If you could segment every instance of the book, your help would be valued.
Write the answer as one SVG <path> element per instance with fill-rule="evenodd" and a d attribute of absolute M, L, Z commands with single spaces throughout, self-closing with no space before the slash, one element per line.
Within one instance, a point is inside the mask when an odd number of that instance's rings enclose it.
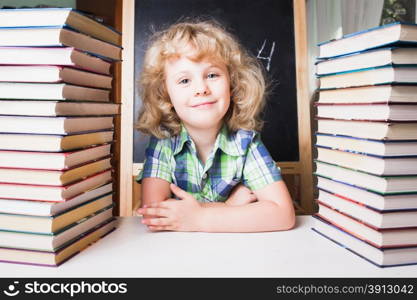
<path fill-rule="evenodd" d="M 0 99 L 4 99 L 8 100 L 13 99 L 23 99 L 46 100 L 72 100 L 93 101 L 110 102 L 110 90 L 85 87 L 62 83 L 46 83 L 42 84 L 36 83 L 26 83 L 4 82 L 0 82 Z"/>
<path fill-rule="evenodd" d="M 0 65 L 52 65 L 69 66 L 107 75 L 111 74 L 111 61 L 105 60 L 86 52 L 80 51 L 72 47 L 0 47 Z"/>
<path fill-rule="evenodd" d="M 102 145 L 89 147 L 73 151 L 63 152 L 39 152 L 17 151 L 6 151 L 0 150 L 0 168 L 16 168 L 33 169 L 56 170 L 67 170 L 74 167 L 79 166 L 90 161 L 96 160 L 110 156 L 111 144 L 104 144 Z"/>
<path fill-rule="evenodd" d="M 32 66 L 16 66 L 0 65 L 0 82 L 23 82 L 46 83 L 54 83 L 63 82 L 83 86 L 107 89 L 111 89 L 112 85 L 112 77 L 107 75 L 99 74 L 79 69 L 69 67 L 57 66 L 38 66 L 40 65 Z"/>
<path fill-rule="evenodd" d="M 318 200 L 317 201 L 319 205 L 323 205 L 345 214 L 370 226 L 376 228 L 396 228 L 417 227 L 417 209 L 407 210 L 397 210 L 381 211 L 362 204 L 351 199 L 330 193 L 320 189 Z"/>
<path fill-rule="evenodd" d="M 113 117 L 109 116 L 103 117 L 43 117 L 21 116 L 0 116 L 0 129 L 2 133 L 21 133 L 44 134 L 60 134 L 64 135 L 92 131 L 113 129 Z"/>
<path fill-rule="evenodd" d="M 318 132 L 328 134 L 332 134 L 343 135 L 362 138 L 385 140 L 417 140 L 417 122 L 398 122 L 392 121 L 388 122 L 380 121 L 371 121 L 363 120 L 359 121 L 351 120 L 338 120 L 317 118 Z"/>
<path fill-rule="evenodd" d="M 390 47 L 388 48 L 379 48 L 342 56 L 331 59 L 317 61 L 316 66 L 316 75 L 322 75 L 350 71 L 359 69 L 370 68 L 392 65 L 417 65 L 417 48 L 411 47 Z"/>
<path fill-rule="evenodd" d="M 69 225 L 62 230 L 52 234 L 44 234 L 10 231 L 0 230 L 0 248 L 13 248 L 44 251 L 55 251 L 64 245 L 69 244 L 81 234 L 98 225 L 112 218 L 112 205 L 99 210 Z"/>
<path fill-rule="evenodd" d="M 324 89 L 345 88 L 349 87 L 373 85 L 388 84 L 417 84 L 417 66 L 406 65 L 398 65 L 394 66 L 386 66 L 362 69 L 329 74 L 320 76 L 320 89 Z"/>
<path fill-rule="evenodd" d="M 374 121 L 372 120 L 383 121 L 417 121 L 417 105 L 396 104 L 384 103 L 362 104 L 331 104 L 315 103 L 317 108 L 317 116 L 323 118 L 353 120 L 367 120 Z"/>
<path fill-rule="evenodd" d="M 116 45 L 93 38 L 85 34 L 72 30 L 69 28 L 57 26 L 44 26 L 42 27 L 0 27 L 0 46 L 19 46 L 28 47 L 32 46 L 53 47 L 66 46 L 73 47 L 80 50 L 92 53 L 115 60 L 121 60 L 121 47 Z"/>
<path fill-rule="evenodd" d="M 344 167 L 333 164 L 315 160 L 316 169 L 315 174 L 332 180 L 345 183 L 377 192 L 382 194 L 391 193 L 406 193 L 408 192 L 413 193 L 417 192 L 417 176 L 410 176 L 406 175 L 396 176 L 379 176 L 368 173 L 362 171 Z"/>
<path fill-rule="evenodd" d="M 100 103 L 96 102 L 87 102 L 75 101 L 71 102 L 67 101 L 54 101 L 20 100 L 0 100 L 0 115 L 31 116 L 101 116 L 114 115 L 118 114 L 119 108 L 119 104 L 107 102 Z"/>
<path fill-rule="evenodd" d="M 345 35 L 341 38 L 328 41 L 319 44 L 319 59 L 334 57 L 366 50 L 369 49 L 385 46 L 398 45 L 414 45 L 417 41 L 417 28 L 415 24 L 408 24 L 397 22 L 379 26 L 366 30 Z"/>
<path fill-rule="evenodd" d="M 0 213 L 0 230 L 4 230 L 34 233 L 43 233 L 45 234 L 54 233 L 54 234 L 75 222 L 80 220 L 101 209 L 108 207 L 112 205 L 112 194 L 95 199 L 70 209 L 54 216 L 41 216 L 19 215 Z"/>
<path fill-rule="evenodd" d="M 391 156 L 387 157 L 371 155 L 364 153 L 355 153 L 344 151 L 324 148 L 322 147 L 317 147 L 317 159 L 321 161 L 338 165 L 362 171 L 376 175 L 417 175 L 417 156 Z"/>
<path fill-rule="evenodd" d="M 316 146 L 345 151 L 367 153 L 379 156 L 406 156 L 417 155 L 417 140 L 395 140 L 391 141 L 383 140 L 368 139 L 352 137 L 340 135 L 333 135 L 316 133 Z"/>
<path fill-rule="evenodd" d="M 324 237 L 332 241 L 338 245 L 379 267 L 389 267 L 414 264 L 417 264 L 417 247 L 406 247 L 384 248 L 379 248 L 374 246 L 368 242 L 360 239 L 336 226 L 335 226 L 316 216 L 315 224 L 312 230 Z"/>
<path fill-rule="evenodd" d="M 390 229 L 381 229 L 370 226 L 345 214 L 332 209 L 324 205 L 319 205 L 319 212 L 316 216 L 335 226 L 342 228 L 346 232 L 363 240 L 371 244 L 376 247 L 383 248 L 402 247 L 417 246 L 417 227 Z"/>
<path fill-rule="evenodd" d="M 112 142 L 113 138 L 113 130 L 107 130 L 105 131 L 101 131 L 78 134 L 60 135 L 29 134 L 22 134 L 0 133 L 0 150 L 7 150 L 36 151 L 53 152 L 66 151 L 84 148 L 89 146 L 102 144 Z"/>
<path fill-rule="evenodd" d="M 373 103 L 377 102 L 390 103 L 417 103 L 417 98 L 414 96 L 417 92 L 417 86 L 411 85 L 379 85 L 375 86 L 367 86 L 337 89 L 328 89 L 319 91 L 319 96 L 318 103 Z"/>
<path fill-rule="evenodd" d="M 399 210 L 412 209 L 417 210 L 417 187 L 413 187 L 415 191 L 382 193 L 366 188 L 346 183 L 347 182 L 333 180 L 317 174 L 317 187 L 320 193 L 321 190 L 334 194 L 340 197 L 351 199 L 364 205 L 372 208 L 376 210 Z"/>
<path fill-rule="evenodd" d="M 92 244 L 96 242 L 110 233 L 115 230 L 117 222 L 116 219 L 110 219 L 107 223 L 101 224 L 82 234 L 75 240 L 71 244 L 65 245 L 55 251 L 48 251 L 28 250 L 22 249 L 0 248 L 0 261 L 2 262 L 37 265 L 42 266 L 48 266 L 55 267 L 60 265 Z"/>
<path fill-rule="evenodd" d="M 63 202 L 68 201 L 75 197 L 84 193 L 85 192 L 97 187 L 108 183 L 112 181 L 112 170 L 107 170 L 93 175 L 79 181 L 63 186 L 32 185 L 24 184 L 0 183 L 0 199 L 14 199 L 36 201 Z"/>
<path fill-rule="evenodd" d="M 31 215 L 36 216 L 49 216 L 56 215 L 62 212 L 71 208 L 82 204 L 86 202 L 105 195 L 111 193 L 113 189 L 112 183 L 108 183 L 98 187 L 94 187 L 64 202 L 31 201 L 29 200 L 0 199 L 0 212 L 4 213 L 15 214 Z"/>
<path fill-rule="evenodd" d="M 53 26 L 63 26 L 65 25 L 91 36 L 117 45 L 121 45 L 121 34 L 112 28 L 100 22 L 80 11 L 69 8 L 22 8 L 20 9 L 0 9 L 0 27 L 29 27 L 34 26 L 38 27 Z"/>
<path fill-rule="evenodd" d="M 16 183 L 32 185 L 64 186 L 82 179 L 89 176 L 111 168 L 111 157 L 106 158 L 89 162 L 64 170 L 51 170 L 12 168 L 0 168 L 0 182 L 5 183 Z"/>

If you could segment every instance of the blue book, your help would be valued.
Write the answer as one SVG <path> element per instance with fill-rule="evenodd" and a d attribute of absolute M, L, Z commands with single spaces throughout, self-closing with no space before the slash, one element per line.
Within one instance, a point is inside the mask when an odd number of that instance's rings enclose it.
<path fill-rule="evenodd" d="M 383 193 L 367 188 L 351 184 L 346 182 L 325 177 L 325 176 L 315 173 L 317 177 L 317 187 L 320 193 L 319 198 L 322 193 L 321 191 L 336 195 L 343 198 L 352 200 L 373 210 L 381 212 L 389 212 L 409 210 L 417 210 L 417 188 L 413 191 L 393 193 Z"/>
<path fill-rule="evenodd" d="M 387 121 L 417 121 L 417 103 L 374 103 L 370 104 L 360 103 L 356 103 L 352 104 L 348 103 L 317 103 L 314 104 L 317 108 L 317 117 L 322 118 L 334 119 L 351 120 Z"/>
<path fill-rule="evenodd" d="M 334 149 L 356 153 L 364 153 L 381 157 L 387 157 L 400 156 L 404 157 L 409 156 L 417 156 L 417 140 L 397 140 L 393 141 L 370 139 L 354 137 L 344 135 L 330 134 L 316 133 L 316 146 L 326 147 L 324 148 Z"/>
<path fill-rule="evenodd" d="M 318 44 L 319 48 L 319 59 L 336 57 L 339 56 L 375 48 L 396 45 L 417 45 L 417 28 L 416 24 L 395 22 L 393 23 L 375 27 L 370 29 L 353 33 L 346 35 L 341 38 L 328 41 Z"/>
<path fill-rule="evenodd" d="M 386 65 L 386 66 L 367 68 L 353 70 L 323 75 L 319 76 L 320 82 L 320 89 L 325 89 L 344 88 L 362 86 L 391 84 L 412 85 L 417 85 L 417 65 Z"/>
<path fill-rule="evenodd" d="M 384 157 L 362 153 L 354 153 L 346 151 L 337 150 L 321 147 L 317 147 L 317 159 L 324 162 L 333 163 L 342 166 L 359 170 L 376 175 L 417 175 L 417 156 L 398 156 Z"/>
<path fill-rule="evenodd" d="M 416 65 L 417 63 L 417 47 L 386 47 L 384 48 L 380 48 L 362 51 L 356 53 L 340 56 L 332 59 L 320 60 L 316 62 L 316 73 L 318 76 L 338 73 L 348 71 L 377 67 L 387 66 Z"/>
<path fill-rule="evenodd" d="M 21 9 L 0 9 L 0 27 L 8 28 L 15 27 L 34 27 L 67 26 L 93 37 L 116 45 L 121 45 L 121 34 L 109 26 L 97 21 L 97 19 L 78 10 L 70 8 L 25 8 Z"/>
<path fill-rule="evenodd" d="M 343 103 L 347 104 L 360 103 L 365 103 L 369 104 L 374 103 L 417 103 L 417 97 L 414 96 L 417 94 L 417 85 L 395 85 L 392 84 L 388 85 L 378 85 L 355 87 L 339 89 L 326 89 L 320 90 L 319 95 L 318 103 Z"/>
<path fill-rule="evenodd" d="M 316 169 L 314 174 L 326 179 L 333 180 L 331 181 L 349 185 L 357 188 L 361 188 L 367 191 L 371 191 L 379 194 L 385 196 L 399 194 L 413 194 L 417 192 L 417 175 L 406 175 L 386 176 L 384 175 L 380 176 L 359 170 L 338 165 L 334 163 L 329 163 L 318 160 L 315 160 Z"/>

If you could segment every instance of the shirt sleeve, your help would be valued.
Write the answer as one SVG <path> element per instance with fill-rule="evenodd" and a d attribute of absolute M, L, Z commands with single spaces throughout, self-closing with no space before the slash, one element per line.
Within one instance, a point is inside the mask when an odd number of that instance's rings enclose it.
<path fill-rule="evenodd" d="M 246 160 L 243 170 L 243 182 L 246 186 L 252 190 L 257 190 L 262 188 L 276 181 L 282 180 L 280 169 L 276 165 L 270 154 L 261 140 L 259 134 L 256 134 L 254 138 L 250 144 L 248 148 Z"/>
<path fill-rule="evenodd" d="M 167 144 L 167 140 L 158 139 L 152 136 L 145 151 L 145 160 L 144 164 L 143 169 L 139 174 L 135 180 L 140 183 L 143 178 L 151 177 L 163 179 L 169 182 L 172 182 L 171 170 L 170 161 L 170 154 L 169 156 L 170 148 Z"/>

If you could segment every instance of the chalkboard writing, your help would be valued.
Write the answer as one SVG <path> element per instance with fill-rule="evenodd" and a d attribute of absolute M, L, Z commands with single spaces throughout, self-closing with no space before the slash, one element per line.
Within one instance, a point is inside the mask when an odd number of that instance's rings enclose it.
<path fill-rule="evenodd" d="M 206 18 L 212 17 L 221 23 L 236 36 L 247 49 L 262 62 L 271 83 L 271 90 L 267 98 L 267 103 L 262 116 L 265 121 L 264 127 L 261 133 L 262 139 L 275 161 L 299 161 L 296 79 L 294 33 L 293 0 L 167 0 L 136 0 L 135 13 L 135 80 L 138 80 L 142 64 L 142 59 L 147 45 L 146 43 L 152 31 L 163 29 L 173 23 L 185 18 L 201 17 Z M 142 162 L 144 158 L 144 152 L 147 142 L 147 137 L 138 132 L 134 132 L 134 162 Z M 141 100 L 136 89 L 135 94 L 135 121 L 141 104 Z"/>

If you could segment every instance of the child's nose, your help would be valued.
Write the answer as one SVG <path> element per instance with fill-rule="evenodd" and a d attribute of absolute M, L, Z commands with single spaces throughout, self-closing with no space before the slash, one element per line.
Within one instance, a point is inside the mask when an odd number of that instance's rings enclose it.
<path fill-rule="evenodd" d="M 206 95 L 209 94 L 209 89 L 207 83 L 203 80 L 198 80 L 200 81 L 196 82 L 195 92 L 196 96 Z"/>

